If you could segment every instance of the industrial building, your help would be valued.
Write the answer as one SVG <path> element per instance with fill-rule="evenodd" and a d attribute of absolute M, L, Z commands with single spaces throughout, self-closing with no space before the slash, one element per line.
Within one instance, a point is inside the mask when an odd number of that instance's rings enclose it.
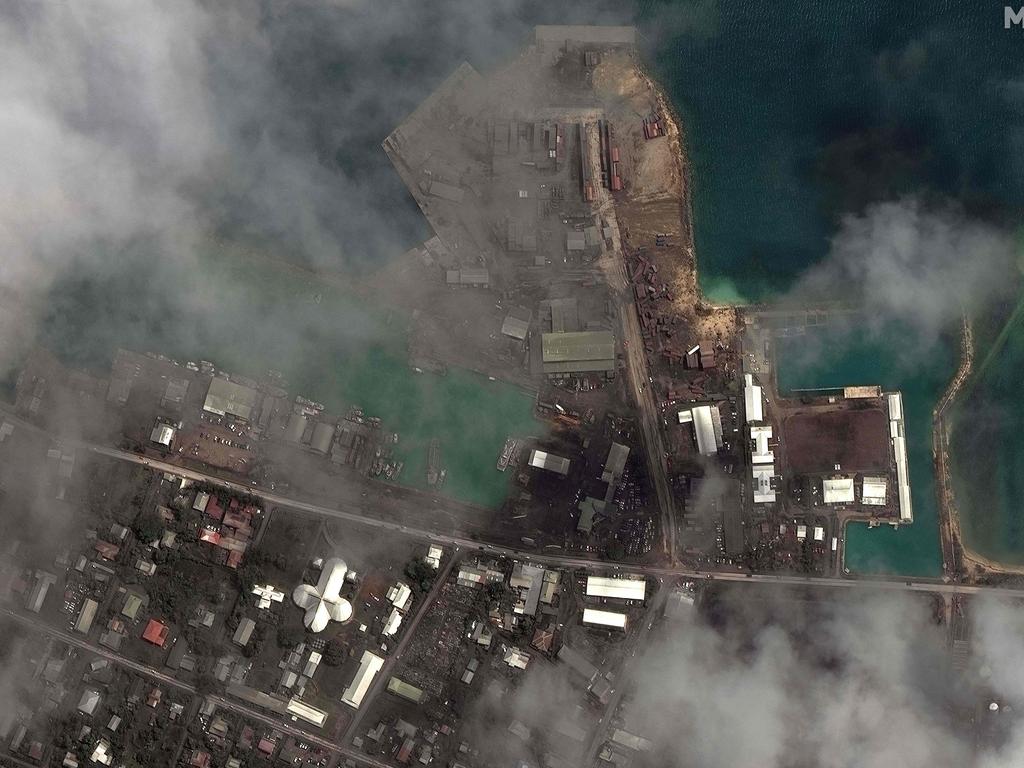
<path fill-rule="evenodd" d="M 769 464 L 774 463 L 774 452 L 769 446 L 769 442 L 773 436 L 773 428 L 770 426 L 750 426 L 751 450 L 751 460 L 753 464 Z"/>
<path fill-rule="evenodd" d="M 900 523 L 913 523 L 913 515 L 906 446 L 902 397 L 901 393 L 897 392 L 886 395 L 889 414 L 890 438 L 893 450 L 893 458 L 896 466 L 897 494 L 899 506 Z"/>
<path fill-rule="evenodd" d="M 776 491 L 772 486 L 772 482 L 775 475 L 774 464 L 763 464 L 759 465 L 752 465 L 752 485 L 753 499 L 754 503 L 773 503 L 776 499 Z"/>
<path fill-rule="evenodd" d="M 247 421 L 251 421 L 254 410 L 260 398 L 260 393 L 256 390 L 219 377 L 214 377 L 211 381 L 203 406 L 203 410 L 222 416 L 230 416 Z"/>
<path fill-rule="evenodd" d="M 168 424 L 161 422 L 157 422 L 152 431 L 150 437 L 151 442 L 168 447 L 170 447 L 176 433 L 175 428 Z"/>
<path fill-rule="evenodd" d="M 871 506 L 884 506 L 886 502 L 887 480 L 885 477 L 863 477 L 862 484 L 861 502 L 866 505 Z"/>
<path fill-rule="evenodd" d="M 424 691 L 394 676 L 393 675 L 389 680 L 386 690 L 415 704 L 421 703 L 425 695 Z"/>
<path fill-rule="evenodd" d="M 489 272 L 486 268 L 464 268 L 456 270 L 446 270 L 446 284 L 452 287 L 463 287 L 488 288 L 490 285 Z"/>
<path fill-rule="evenodd" d="M 854 499 L 854 481 L 853 477 L 836 477 L 823 479 L 823 503 L 828 504 L 836 504 L 853 503 Z"/>
<path fill-rule="evenodd" d="M 705 456 L 714 456 L 723 445 L 723 432 L 720 412 L 717 405 L 702 405 L 691 409 L 677 412 L 679 424 L 692 423 L 699 453 Z"/>
<path fill-rule="evenodd" d="M 642 578 L 587 576 L 586 596 L 641 601 L 645 599 L 646 591 L 646 581 Z"/>
<path fill-rule="evenodd" d="M 286 442 L 299 443 L 306 431 L 309 421 L 308 416 L 300 412 L 293 412 L 290 416 L 286 426 L 283 438 Z"/>
<path fill-rule="evenodd" d="M 340 597 L 340 591 L 344 583 L 348 567 L 342 558 L 331 558 L 324 563 L 318 582 L 315 586 L 303 583 L 297 586 L 293 592 L 292 598 L 296 605 L 305 610 L 304 624 L 311 632 L 322 632 L 330 621 L 344 622 L 351 618 L 353 611 L 352 605 L 347 599 Z"/>
<path fill-rule="evenodd" d="M 745 374 L 744 396 L 746 420 L 747 424 L 763 421 L 764 417 L 763 410 L 763 397 L 762 388 L 758 385 L 754 384 L 752 374 Z"/>
<path fill-rule="evenodd" d="M 304 702 L 300 699 L 296 697 L 289 700 L 287 705 L 286 712 L 291 715 L 318 727 L 322 727 L 325 722 L 327 717 L 327 713 Z"/>
<path fill-rule="evenodd" d="M 601 478 L 603 482 L 612 484 L 616 483 L 618 479 L 623 473 L 630 451 L 627 446 L 613 442 L 608 454 Z"/>
<path fill-rule="evenodd" d="M 329 453 L 335 432 L 335 426 L 324 421 L 320 421 L 315 425 L 310 442 L 310 447 L 314 450 L 325 455 Z"/>
<path fill-rule="evenodd" d="M 514 307 L 509 312 L 503 322 L 501 330 L 502 334 L 518 340 L 525 340 L 528 334 L 530 324 L 532 317 L 532 310 L 520 307 Z"/>
<path fill-rule="evenodd" d="M 531 451 L 528 461 L 530 466 L 551 471 L 564 476 L 568 474 L 570 463 L 568 459 L 535 449 Z"/>
<path fill-rule="evenodd" d="M 364 650 L 359 667 L 351 683 L 341 697 L 342 702 L 353 708 L 358 709 L 365 695 L 368 691 L 375 676 L 384 665 L 384 659 L 368 650 Z"/>
<path fill-rule="evenodd" d="M 616 628 L 624 630 L 626 628 L 627 614 L 590 608 L 585 608 L 583 612 L 582 620 L 584 624 L 589 624 Z"/>
<path fill-rule="evenodd" d="M 232 642 L 244 648 L 248 643 L 256 625 L 254 620 L 248 617 L 244 617 L 240 620 L 232 638 Z"/>
<path fill-rule="evenodd" d="M 599 373 L 609 377 L 614 376 L 616 365 L 615 336 L 609 331 L 578 331 L 580 332 L 550 333 L 542 333 L 542 369 L 546 375 L 556 377 L 566 377 L 582 373 Z"/>
<path fill-rule="evenodd" d="M 93 599 L 89 598 L 84 601 L 80 612 L 74 626 L 75 631 L 82 634 L 87 634 L 90 630 L 98 608 L 98 602 Z"/>

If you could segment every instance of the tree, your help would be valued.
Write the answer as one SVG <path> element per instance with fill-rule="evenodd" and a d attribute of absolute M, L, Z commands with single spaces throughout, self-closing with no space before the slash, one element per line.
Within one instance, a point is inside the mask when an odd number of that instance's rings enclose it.
<path fill-rule="evenodd" d="M 327 643 L 323 657 L 323 661 L 330 666 L 339 666 L 344 662 L 346 654 L 344 645 L 338 638 L 333 638 Z"/>
<path fill-rule="evenodd" d="M 276 637 L 278 646 L 282 648 L 292 648 L 296 646 L 305 639 L 305 633 L 304 629 L 301 625 L 291 624 L 285 624 L 277 627 Z"/>
<path fill-rule="evenodd" d="M 404 571 L 405 574 L 421 592 L 428 592 L 436 575 L 435 570 L 423 560 L 419 558 L 415 558 L 406 564 Z"/>
<path fill-rule="evenodd" d="M 135 533 L 140 542 L 149 543 L 160 538 L 163 528 L 162 522 L 155 510 L 147 510 L 140 513 L 136 518 L 133 527 Z"/>

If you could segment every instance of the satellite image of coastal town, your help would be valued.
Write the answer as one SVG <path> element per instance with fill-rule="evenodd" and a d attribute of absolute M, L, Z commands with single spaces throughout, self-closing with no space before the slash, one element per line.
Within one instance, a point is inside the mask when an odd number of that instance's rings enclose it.
<path fill-rule="evenodd" d="M 1024 5 L 979 0 L 5 0 L 0 1 L 0 768 L 1024 768 Z"/>

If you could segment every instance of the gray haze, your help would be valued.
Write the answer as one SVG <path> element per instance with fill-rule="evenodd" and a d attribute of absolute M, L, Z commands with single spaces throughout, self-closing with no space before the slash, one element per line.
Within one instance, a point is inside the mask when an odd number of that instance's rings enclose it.
<path fill-rule="evenodd" d="M 862 215 L 849 215 L 843 218 L 825 259 L 807 271 L 791 292 L 791 297 L 800 301 L 827 298 L 859 303 L 864 307 L 868 330 L 879 334 L 894 322 L 916 330 L 919 344 L 926 350 L 945 332 L 956 328 L 964 311 L 973 314 L 1015 293 L 1019 276 L 1012 233 L 970 217 L 951 205 L 939 208 L 930 207 L 913 198 L 870 205 Z"/>

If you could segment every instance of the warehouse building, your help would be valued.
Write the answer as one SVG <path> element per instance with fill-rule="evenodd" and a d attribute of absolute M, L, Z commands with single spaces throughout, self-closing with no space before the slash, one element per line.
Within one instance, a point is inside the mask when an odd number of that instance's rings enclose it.
<path fill-rule="evenodd" d="M 773 503 L 776 499 L 776 492 L 772 485 L 773 478 L 775 477 L 775 471 L 774 464 L 758 464 L 752 466 L 752 490 L 754 503 Z"/>
<path fill-rule="evenodd" d="M 564 476 L 568 474 L 570 463 L 568 459 L 535 449 L 530 452 L 528 463 L 530 466 L 551 471 Z"/>
<path fill-rule="evenodd" d="M 319 421 L 314 428 L 310 443 L 310 447 L 314 450 L 325 455 L 329 453 L 335 432 L 335 426 L 326 422 Z"/>
<path fill-rule="evenodd" d="M 304 435 L 308 425 L 309 419 L 305 414 L 298 412 L 293 412 L 290 416 L 284 434 L 284 440 L 293 443 L 299 443 Z"/>
<path fill-rule="evenodd" d="M 870 506 L 884 506 L 886 501 L 887 481 L 886 477 L 864 477 L 862 481 L 862 489 L 861 500 L 863 504 Z"/>
<path fill-rule="evenodd" d="M 716 454 L 723 443 L 723 432 L 720 412 L 717 406 L 704 405 L 678 412 L 678 420 L 679 424 L 692 423 L 699 453 L 705 456 L 712 456 Z"/>
<path fill-rule="evenodd" d="M 758 385 L 754 384 L 752 374 L 747 373 L 745 377 L 744 395 L 746 422 L 750 423 L 763 421 L 764 416 L 763 411 L 763 397 L 762 388 Z"/>
<path fill-rule="evenodd" d="M 582 620 L 584 624 L 588 624 L 616 628 L 625 630 L 627 618 L 627 614 L 590 608 L 586 608 L 583 612 Z"/>
<path fill-rule="evenodd" d="M 487 288 L 490 286 L 489 271 L 485 268 L 464 268 L 456 270 L 446 270 L 446 284 L 452 287 L 463 287 Z"/>
<path fill-rule="evenodd" d="M 78 617 L 74 626 L 75 631 L 82 634 L 88 634 L 95 618 L 98 607 L 98 602 L 90 598 L 85 600 Z"/>
<path fill-rule="evenodd" d="M 603 482 L 612 484 L 616 483 L 623 473 L 629 454 L 630 450 L 627 446 L 613 442 L 608 454 L 601 478 Z"/>
<path fill-rule="evenodd" d="M 579 331 L 581 332 L 548 333 L 542 334 L 542 370 L 546 375 L 558 378 L 583 373 L 598 373 L 610 377 L 614 376 L 616 365 L 616 355 L 615 336 L 609 331 Z"/>
<path fill-rule="evenodd" d="M 502 334 L 518 340 L 525 340 L 528 334 L 530 322 L 532 318 L 532 310 L 520 307 L 515 307 L 510 310 L 505 319 L 502 325 L 501 332 Z"/>
<path fill-rule="evenodd" d="M 211 381 L 203 407 L 204 410 L 222 416 L 230 416 L 247 421 L 251 421 L 254 409 L 260 398 L 260 394 L 257 390 L 235 383 L 223 378 L 215 377 Z"/>
<path fill-rule="evenodd" d="M 899 507 L 900 523 L 913 523 L 913 516 L 905 436 L 902 397 L 901 393 L 897 392 L 886 395 L 889 414 L 890 436 L 896 468 L 897 492 Z"/>
<path fill-rule="evenodd" d="M 851 477 L 837 477 L 823 479 L 823 502 L 826 504 L 833 504 L 852 503 L 854 500 L 854 479 Z"/>
<path fill-rule="evenodd" d="M 645 599 L 646 591 L 646 580 L 624 577 L 587 576 L 586 596 L 641 601 Z"/>
<path fill-rule="evenodd" d="M 341 697 L 342 702 L 355 709 L 359 708 L 364 697 L 368 691 L 375 676 L 384 665 L 384 659 L 367 650 L 364 650 L 359 667 L 351 683 Z"/>
<path fill-rule="evenodd" d="M 774 462 L 774 453 L 769 446 L 769 442 L 773 435 L 773 430 L 771 426 L 750 426 L 751 450 L 751 460 L 753 464 L 770 464 Z"/>
<path fill-rule="evenodd" d="M 327 713 L 304 702 L 300 698 L 294 697 L 288 701 L 286 712 L 295 717 L 318 727 L 322 727 L 327 718 Z"/>

